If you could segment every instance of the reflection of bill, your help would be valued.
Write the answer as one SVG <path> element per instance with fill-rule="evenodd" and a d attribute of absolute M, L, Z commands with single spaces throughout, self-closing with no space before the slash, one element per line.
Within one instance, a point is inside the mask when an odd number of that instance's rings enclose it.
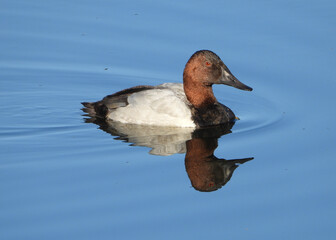
<path fill-rule="evenodd" d="M 225 185 L 230 179 L 234 171 L 239 166 L 236 164 L 241 164 L 254 158 L 237 159 L 233 160 L 218 159 L 213 154 L 218 145 L 218 138 L 226 134 L 231 133 L 231 129 L 234 123 L 230 123 L 212 127 L 195 130 L 191 128 L 162 127 L 127 124 L 96 118 L 86 118 L 85 122 L 90 123 L 94 123 L 98 125 L 100 129 L 117 137 L 114 139 L 132 143 L 131 146 L 142 146 L 151 148 L 149 154 L 165 156 L 180 153 L 186 153 L 185 160 L 186 170 L 193 186 L 196 190 L 203 191 L 213 191 L 218 189 Z"/>

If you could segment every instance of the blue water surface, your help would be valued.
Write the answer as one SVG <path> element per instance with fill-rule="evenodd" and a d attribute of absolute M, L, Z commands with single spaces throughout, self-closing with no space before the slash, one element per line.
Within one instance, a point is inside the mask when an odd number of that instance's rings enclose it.
<path fill-rule="evenodd" d="M 335 118 L 336 62 L 335 50 L 336 36 L 336 3 L 330 0 L 287 1 L 149 1 L 65 0 L 53 1 L 31 0 L 0 0 L 0 198 L 0 239 L 211 239 L 335 239 L 336 235 L 334 227 L 336 194 L 333 184 L 336 180 Z M 231 108 L 240 118 L 229 133 L 219 138 L 215 157 L 228 159 L 255 158 L 238 166 L 229 182 L 217 191 L 203 192 L 194 188 L 186 170 L 184 153 L 161 156 L 148 153 L 152 147 L 132 146 L 103 131 L 94 123 L 85 123 L 80 102 L 97 100 L 118 90 L 138 85 L 155 85 L 165 82 L 181 82 L 184 65 L 190 56 L 198 49 L 210 49 L 218 54 L 238 79 L 254 88 L 253 92 L 247 92 L 224 86 L 214 86 L 216 98 Z"/>

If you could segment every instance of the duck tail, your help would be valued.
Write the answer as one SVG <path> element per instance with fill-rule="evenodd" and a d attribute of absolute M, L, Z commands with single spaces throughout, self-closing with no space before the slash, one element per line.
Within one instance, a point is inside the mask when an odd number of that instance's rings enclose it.
<path fill-rule="evenodd" d="M 82 102 L 81 104 L 85 107 L 81 109 L 86 113 L 88 113 L 89 116 L 95 116 L 96 114 L 95 107 L 95 103 L 93 102 Z"/>

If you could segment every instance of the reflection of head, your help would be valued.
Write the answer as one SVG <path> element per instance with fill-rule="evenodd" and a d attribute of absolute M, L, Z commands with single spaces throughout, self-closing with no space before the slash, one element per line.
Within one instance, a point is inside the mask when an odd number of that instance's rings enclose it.
<path fill-rule="evenodd" d="M 187 151 L 185 161 L 186 170 L 191 181 L 192 186 L 197 190 L 207 192 L 216 190 L 220 188 L 226 184 L 231 178 L 234 171 L 238 166 L 236 163 L 243 163 L 254 158 L 236 160 L 232 160 L 218 159 L 212 154 L 217 147 L 217 138 L 196 138 L 190 140 L 186 142 L 187 147 Z"/>

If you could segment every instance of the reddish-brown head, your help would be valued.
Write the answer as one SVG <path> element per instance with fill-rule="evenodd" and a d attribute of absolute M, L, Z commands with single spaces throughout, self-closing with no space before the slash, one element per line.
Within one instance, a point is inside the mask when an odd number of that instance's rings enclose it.
<path fill-rule="evenodd" d="M 190 102 L 197 107 L 205 104 L 209 104 L 214 103 L 216 99 L 213 94 L 212 89 L 212 84 L 223 84 L 231 86 L 243 90 L 252 91 L 252 88 L 249 87 L 242 83 L 236 78 L 234 76 L 227 67 L 217 55 L 211 51 L 207 50 L 202 50 L 194 53 L 188 61 L 185 67 L 183 75 L 184 89 L 187 97 Z"/>

